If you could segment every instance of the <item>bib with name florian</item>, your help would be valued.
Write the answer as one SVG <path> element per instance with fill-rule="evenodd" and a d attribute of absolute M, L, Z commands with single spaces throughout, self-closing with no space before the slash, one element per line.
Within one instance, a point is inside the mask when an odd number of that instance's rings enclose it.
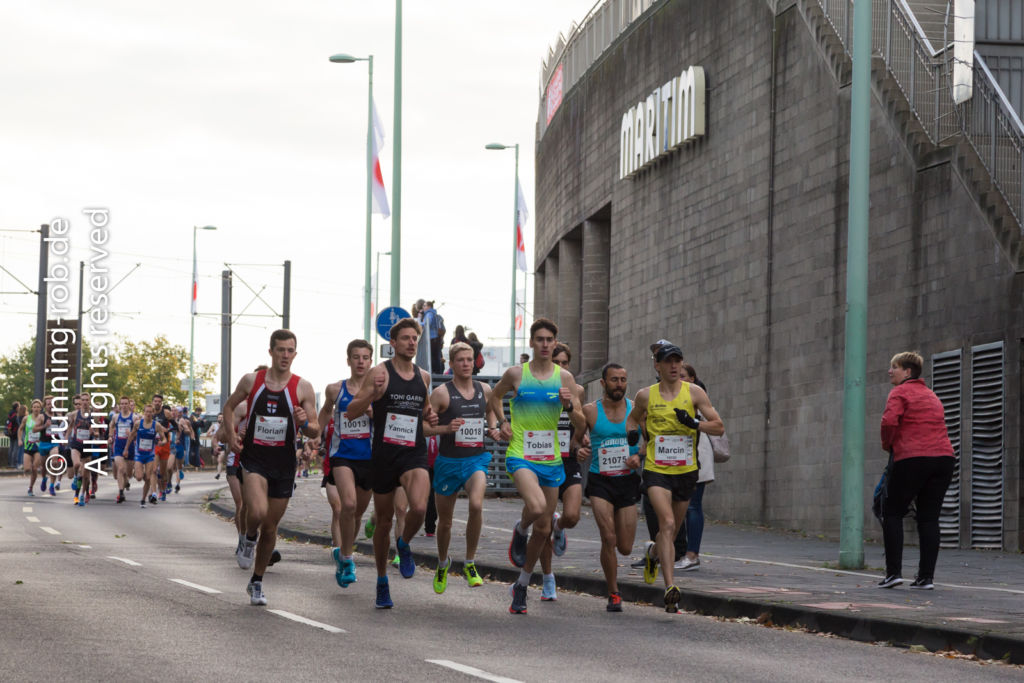
<path fill-rule="evenodd" d="M 665 474 L 682 474 L 697 470 L 697 432 L 681 424 L 676 417 L 675 409 L 682 409 L 691 415 L 695 414 L 688 382 L 682 382 L 678 394 L 668 402 L 662 397 L 657 383 L 649 388 L 649 397 L 645 424 L 648 436 L 644 470 Z"/>
<path fill-rule="evenodd" d="M 506 454 L 507 458 L 518 458 L 542 465 L 561 465 L 562 460 L 558 437 L 558 420 L 563 407 L 558 393 L 562 387 L 560 367 L 552 366 L 552 376 L 541 381 L 531 373 L 529 362 L 523 364 L 520 385 L 510 402 L 512 437 Z"/>

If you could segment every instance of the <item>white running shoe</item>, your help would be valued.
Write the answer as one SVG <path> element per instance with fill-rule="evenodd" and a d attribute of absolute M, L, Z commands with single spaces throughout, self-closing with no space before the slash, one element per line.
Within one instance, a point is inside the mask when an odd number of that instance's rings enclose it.
<path fill-rule="evenodd" d="M 250 597 L 250 604 L 256 606 L 263 606 L 267 605 L 267 598 L 262 588 L 262 581 L 251 581 L 247 586 L 247 592 Z"/>
<path fill-rule="evenodd" d="M 699 571 L 700 563 L 699 557 L 692 560 L 685 556 L 675 563 L 674 568 L 683 571 Z"/>
<path fill-rule="evenodd" d="M 256 545 L 256 541 L 251 541 L 246 538 L 243 542 L 241 547 L 237 553 L 236 551 L 236 559 L 240 568 L 245 569 L 250 569 L 253 563 L 254 556 Z"/>

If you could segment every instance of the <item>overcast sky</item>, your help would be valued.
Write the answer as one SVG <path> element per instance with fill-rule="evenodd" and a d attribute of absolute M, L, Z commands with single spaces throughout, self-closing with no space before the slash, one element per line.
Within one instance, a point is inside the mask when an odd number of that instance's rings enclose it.
<path fill-rule="evenodd" d="M 220 273 L 225 264 L 292 264 L 292 326 L 300 343 L 294 371 L 311 379 L 318 390 L 344 374 L 344 344 L 362 334 L 363 237 L 365 226 L 366 63 L 339 65 L 327 61 L 336 52 L 375 56 L 374 95 L 387 132 L 381 165 L 389 196 L 393 200 L 394 2 L 311 1 L 288 3 L 223 0 L 135 1 L 7 0 L 0 23 L 0 77 L 6 98 L 0 114 L 0 230 L 34 229 L 60 215 L 72 221 L 72 261 L 88 257 L 86 206 L 110 209 L 111 273 L 116 281 L 142 263 L 111 295 L 116 330 L 137 340 L 160 333 L 188 346 L 192 225 L 215 225 L 218 231 L 199 233 L 199 313 L 196 326 L 196 361 L 219 363 Z M 532 215 L 534 194 L 533 150 L 541 63 L 557 36 L 585 16 L 595 0 L 521 0 L 515 3 L 473 0 L 413 0 L 404 3 L 402 246 L 402 306 L 407 307 L 418 297 L 435 298 L 451 332 L 461 322 L 495 344 L 507 344 L 510 295 L 513 152 L 484 151 L 486 142 L 520 143 L 520 176 Z M 24 295 L 14 276 L 36 289 L 39 235 L 0 231 L 0 263 L 14 274 L 0 273 L 0 353 L 7 353 L 34 335 L 35 296 Z M 253 297 L 240 278 L 259 291 L 275 311 L 256 300 L 245 312 L 266 316 L 281 312 L 283 269 L 278 265 L 236 265 L 234 309 L 238 313 Z M 244 316 L 235 327 L 233 380 L 267 358 L 267 338 L 280 319 Z M 374 251 L 390 250 L 391 221 L 374 217 Z M 533 269 L 533 215 L 525 232 L 528 266 Z M 387 305 L 388 257 L 382 257 L 382 305 Z"/>

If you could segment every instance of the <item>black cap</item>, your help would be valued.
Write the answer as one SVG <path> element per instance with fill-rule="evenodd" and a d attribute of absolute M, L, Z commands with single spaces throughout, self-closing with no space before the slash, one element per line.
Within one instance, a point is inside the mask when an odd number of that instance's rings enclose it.
<path fill-rule="evenodd" d="M 660 362 L 672 356 L 678 356 L 682 361 L 684 357 L 682 352 L 679 347 L 673 344 L 666 344 L 658 349 L 655 354 L 655 361 Z"/>
<path fill-rule="evenodd" d="M 674 345 L 666 339 L 659 339 L 658 341 L 650 345 L 650 350 L 653 355 L 662 347 L 668 345 Z"/>

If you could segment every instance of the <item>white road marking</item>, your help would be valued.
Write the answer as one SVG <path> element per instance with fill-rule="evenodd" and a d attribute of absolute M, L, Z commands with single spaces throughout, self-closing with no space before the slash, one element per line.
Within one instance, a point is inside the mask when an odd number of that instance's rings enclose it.
<path fill-rule="evenodd" d="M 501 532 L 510 533 L 512 529 L 495 527 L 486 525 L 482 525 L 481 529 L 486 529 Z M 590 543 L 600 545 L 600 541 L 596 541 L 589 539 L 575 538 L 577 537 L 570 536 L 572 542 Z M 455 518 L 451 521 L 463 524 L 468 524 L 468 521 Z M 570 532 L 573 530 L 568 530 L 566 531 Z"/>
<path fill-rule="evenodd" d="M 266 611 L 291 620 L 300 623 L 327 631 L 333 633 L 347 633 L 342 629 L 306 618 L 286 611 L 274 609 L 268 609 Z"/>
<path fill-rule="evenodd" d="M 130 566 L 142 566 L 142 564 L 132 560 L 115 556 L 106 556 L 110 559 L 118 561 L 126 564 Z"/>
<path fill-rule="evenodd" d="M 79 544 L 78 548 L 79 547 L 85 549 L 90 549 L 93 547 L 89 545 Z"/>
<path fill-rule="evenodd" d="M 448 660 L 424 660 L 430 663 L 449 668 L 474 677 L 498 683 L 523 683 L 515 679 L 494 675 L 480 669 Z"/>
<path fill-rule="evenodd" d="M 180 579 L 168 579 L 171 581 L 200 591 L 209 594 L 220 594 L 221 591 Z"/>
<path fill-rule="evenodd" d="M 40 521 L 38 517 L 27 515 L 26 518 L 28 522 L 35 523 L 39 523 Z"/>
<path fill-rule="evenodd" d="M 22 508 L 22 512 L 25 513 L 29 513 L 33 512 L 33 510 L 32 506 L 23 506 Z"/>
<path fill-rule="evenodd" d="M 50 527 L 45 526 L 41 526 L 40 529 L 52 535 L 60 535 L 60 532 Z"/>

